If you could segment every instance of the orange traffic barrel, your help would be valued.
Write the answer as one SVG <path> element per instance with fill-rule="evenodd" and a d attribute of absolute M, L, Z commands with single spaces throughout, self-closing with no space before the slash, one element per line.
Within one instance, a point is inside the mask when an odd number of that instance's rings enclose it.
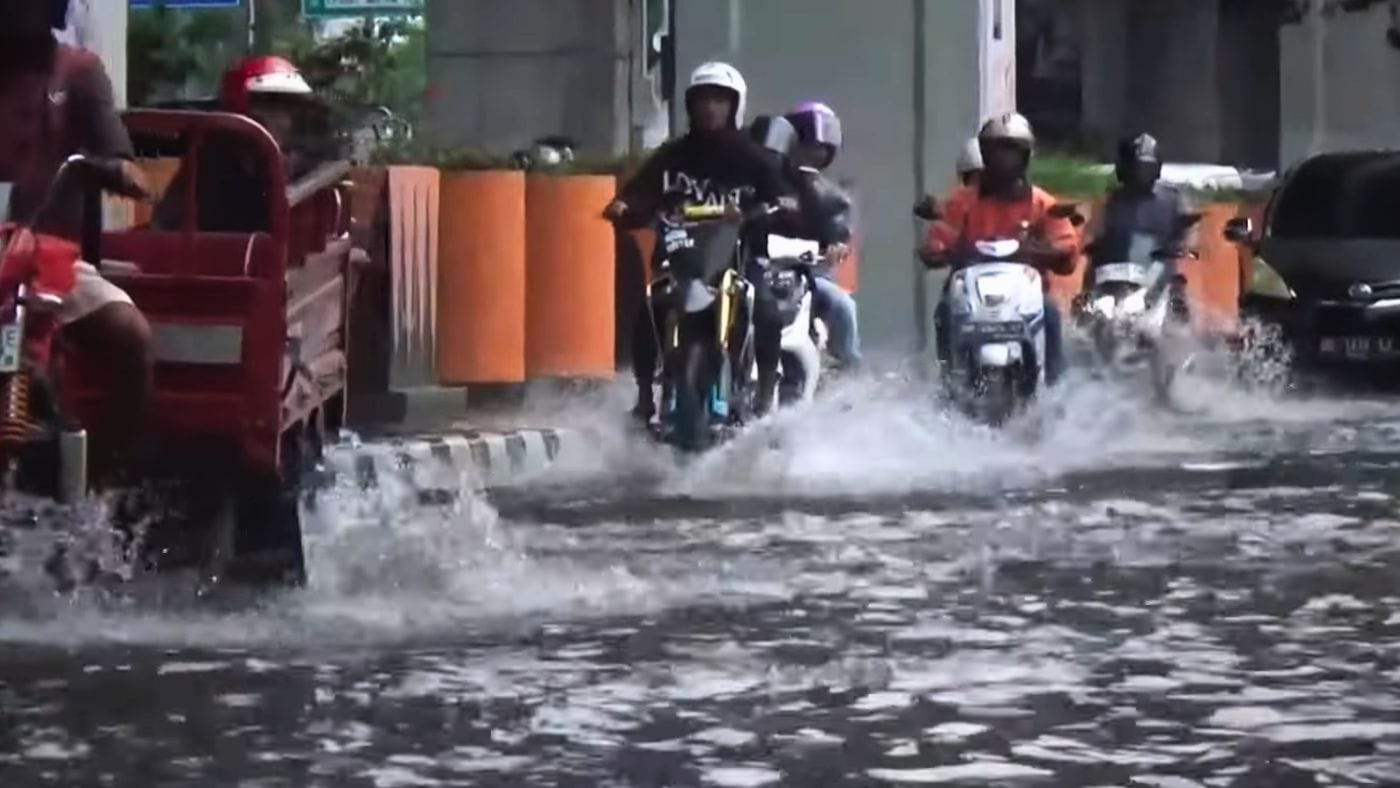
<path fill-rule="evenodd" d="M 529 377 L 611 377 L 615 370 L 615 235 L 613 227 L 600 214 L 616 193 L 616 179 L 609 175 L 535 175 L 527 179 L 526 367 Z"/>
<path fill-rule="evenodd" d="M 1227 221 L 1240 214 L 1240 206 L 1233 204 L 1215 203 L 1205 206 L 1203 218 L 1197 227 L 1197 251 L 1199 259 L 1185 261 L 1183 271 L 1187 278 L 1187 293 L 1197 327 L 1208 330 L 1225 328 L 1232 324 L 1238 315 L 1240 272 L 1239 250 L 1222 235 Z"/>
<path fill-rule="evenodd" d="M 517 171 L 444 172 L 441 183 L 437 347 L 436 361 L 439 380 L 444 383 L 516 383 L 525 381 L 526 309 L 526 187 L 524 174 Z"/>

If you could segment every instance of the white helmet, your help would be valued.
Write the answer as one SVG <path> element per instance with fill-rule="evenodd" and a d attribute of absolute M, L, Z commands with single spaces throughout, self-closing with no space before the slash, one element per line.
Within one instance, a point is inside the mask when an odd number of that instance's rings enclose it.
<path fill-rule="evenodd" d="M 959 154 L 956 164 L 957 174 L 961 177 L 973 172 L 978 172 L 984 169 L 981 147 L 978 137 L 973 137 L 966 142 Z"/>
<path fill-rule="evenodd" d="M 704 86 L 713 86 L 727 89 L 736 94 L 734 124 L 736 129 L 743 126 L 746 106 L 747 88 L 745 79 L 737 69 L 728 63 L 711 61 L 701 64 L 692 73 L 686 93 L 688 99 L 691 90 Z"/>
<path fill-rule="evenodd" d="M 984 144 L 989 142 L 998 141 L 1012 142 L 1022 145 L 1028 150 L 1034 147 L 1035 139 L 1033 129 L 1028 119 L 1022 114 L 1015 112 L 1008 112 L 989 119 L 982 127 L 978 135 L 979 142 Z"/>

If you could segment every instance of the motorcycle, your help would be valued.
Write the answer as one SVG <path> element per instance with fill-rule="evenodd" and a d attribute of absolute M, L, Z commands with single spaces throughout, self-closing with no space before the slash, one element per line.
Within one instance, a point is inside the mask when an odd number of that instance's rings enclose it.
<path fill-rule="evenodd" d="M 1014 237 L 988 239 L 967 244 L 948 280 L 944 300 L 948 307 L 948 356 L 942 376 L 945 393 L 955 406 L 972 417 L 995 426 L 1002 424 L 1045 387 L 1046 331 L 1046 306 L 1041 273 L 1031 262 L 1048 255 L 1033 244 L 1031 223 L 1022 221 Z M 943 213 L 935 198 L 927 195 L 914 206 L 914 216 L 924 222 L 938 221 Z M 1085 220 L 1074 204 L 1062 203 L 1049 207 L 1049 215 L 1081 227 Z M 921 251 L 923 262 L 931 268 L 954 262 L 941 256 L 931 258 Z"/>
<path fill-rule="evenodd" d="M 0 225 L 0 491 L 26 493 L 71 504 L 87 495 L 88 481 L 86 431 L 64 413 L 52 384 L 50 362 L 59 325 L 57 310 L 76 284 L 75 264 L 83 257 L 78 243 L 37 231 L 38 220 L 46 215 L 56 195 L 76 178 L 93 172 L 86 157 L 74 154 L 61 165 L 32 220 Z M 128 191 L 119 185 L 112 190 Z"/>
<path fill-rule="evenodd" d="M 1191 364 L 1191 354 L 1184 349 L 1186 324 L 1183 307 L 1177 296 L 1181 276 L 1170 271 L 1170 264 L 1178 252 L 1165 248 L 1155 248 L 1155 239 L 1142 236 L 1134 239 L 1127 261 L 1102 264 L 1093 270 L 1093 286 L 1075 299 L 1072 313 L 1076 325 L 1087 339 L 1092 365 L 1116 377 L 1133 379 L 1145 374 L 1156 396 L 1162 400 L 1167 399 L 1177 374 Z M 1202 219 L 1201 213 L 1180 216 L 1172 229 L 1179 239 Z"/>
<path fill-rule="evenodd" d="M 1044 361 L 1046 353 L 1045 306 L 1041 276 L 1035 268 L 1022 262 L 1025 227 L 1021 238 L 1005 238 L 974 242 L 965 266 L 951 274 L 946 297 L 949 305 L 949 360 L 942 379 L 950 399 L 968 415 L 996 426 L 1003 423 L 1045 386 Z"/>
<path fill-rule="evenodd" d="M 769 235 L 767 239 L 768 261 L 765 276 L 783 323 L 779 372 L 778 397 L 781 405 L 812 401 L 822 375 L 822 363 L 827 341 L 827 332 L 824 322 L 815 315 L 815 268 L 822 263 L 821 245 L 816 241 Z M 757 369 L 754 365 L 751 378 L 756 387 Z"/>
<path fill-rule="evenodd" d="M 727 437 L 747 417 L 749 392 L 748 375 L 735 372 L 753 367 L 753 287 L 744 276 L 745 249 L 740 237 L 746 225 L 776 212 L 776 206 L 761 206 L 736 217 L 723 206 L 687 205 L 676 211 L 664 211 L 659 221 L 657 235 L 662 252 L 661 270 L 647 290 L 651 299 L 663 307 L 664 325 L 656 326 L 662 355 L 661 408 L 654 428 L 660 439 L 688 452 L 702 450 Z"/>

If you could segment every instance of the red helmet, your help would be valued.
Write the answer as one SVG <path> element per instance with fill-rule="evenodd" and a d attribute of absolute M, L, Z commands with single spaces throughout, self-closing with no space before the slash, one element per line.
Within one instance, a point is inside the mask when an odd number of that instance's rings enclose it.
<path fill-rule="evenodd" d="M 226 111 L 244 113 L 249 110 L 250 101 L 253 94 L 273 94 L 287 96 L 310 96 L 314 92 L 299 71 L 290 61 L 278 56 L 255 56 L 246 58 L 234 64 L 223 76 L 220 97 L 221 104 Z"/>

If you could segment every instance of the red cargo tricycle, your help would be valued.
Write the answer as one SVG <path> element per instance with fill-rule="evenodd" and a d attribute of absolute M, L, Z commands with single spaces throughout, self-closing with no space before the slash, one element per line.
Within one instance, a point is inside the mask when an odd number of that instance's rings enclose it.
<path fill-rule="evenodd" d="M 242 116 L 215 112 L 136 110 L 125 115 L 139 158 L 165 160 L 178 169 L 153 215 L 129 228 L 86 233 L 82 255 L 128 293 L 152 325 L 156 365 L 147 439 L 152 460 L 142 466 L 141 527 L 123 523 L 142 566 L 153 569 L 194 567 L 219 580 L 301 582 L 305 577 L 298 507 L 301 478 L 343 423 L 346 401 L 350 242 L 347 162 L 326 163 L 289 185 L 278 144 L 261 126 Z M 37 490 L 61 497 L 83 482 L 72 436 L 101 427 L 104 386 L 98 362 L 58 337 L 54 345 L 52 428 L 45 430 L 33 416 L 28 441 L 56 445 L 54 450 L 21 452 L 0 433 L 0 458 L 29 456 L 40 469 L 18 474 Z M 0 408 L 26 405 L 5 400 Z"/>

